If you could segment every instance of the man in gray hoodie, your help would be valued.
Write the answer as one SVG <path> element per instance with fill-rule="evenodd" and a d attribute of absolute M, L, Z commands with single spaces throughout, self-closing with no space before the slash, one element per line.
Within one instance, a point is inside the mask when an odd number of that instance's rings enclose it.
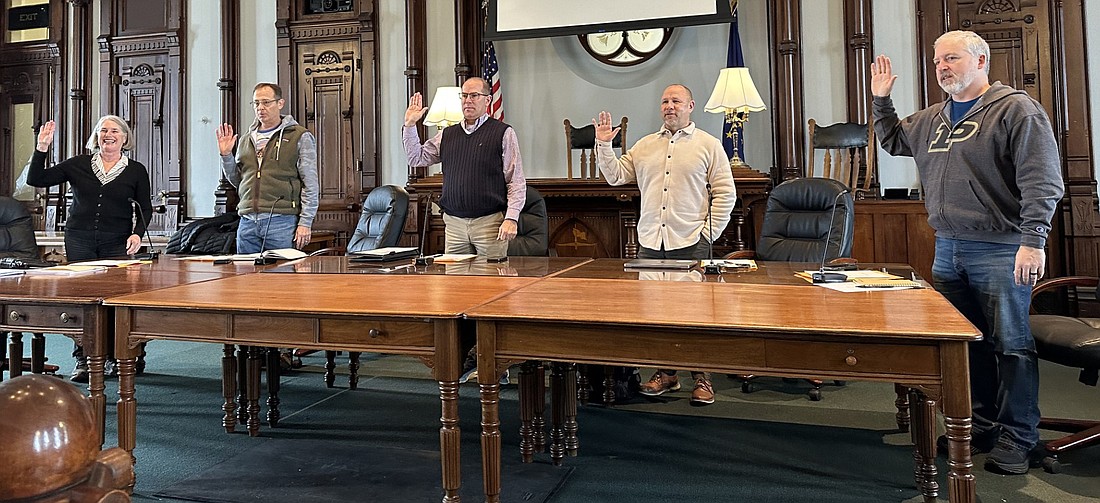
<path fill-rule="evenodd" d="M 972 454 L 987 452 L 986 468 L 1007 474 L 1026 474 L 1033 458 L 1028 454 L 1038 444 L 1038 364 L 1028 316 L 1031 289 L 1044 274 L 1046 241 L 1055 209 L 1064 192 L 1059 151 L 1048 117 L 1040 104 L 1022 91 L 988 80 L 990 47 L 979 35 L 968 31 L 952 31 L 935 40 L 935 70 L 939 83 L 950 98 L 899 120 L 889 96 L 895 81 L 889 58 L 879 55 L 870 70 L 875 128 L 883 149 L 894 155 L 914 157 L 921 178 L 930 224 L 936 231 L 936 250 L 932 273 L 934 286 L 983 333 L 983 340 L 969 345 L 973 417 Z M 945 449 L 946 439 L 941 437 L 939 445 Z"/>
<path fill-rule="evenodd" d="M 272 83 L 260 83 L 255 86 L 252 104 L 257 118 L 240 143 L 231 125 L 223 124 L 216 129 L 216 133 L 223 171 L 228 181 L 238 189 L 240 200 L 237 210 L 241 217 L 237 235 L 237 253 L 253 253 L 282 248 L 302 248 L 310 242 L 311 226 L 319 204 L 319 179 L 316 141 L 313 135 L 290 116 L 280 114 L 285 104 L 280 86 Z"/>

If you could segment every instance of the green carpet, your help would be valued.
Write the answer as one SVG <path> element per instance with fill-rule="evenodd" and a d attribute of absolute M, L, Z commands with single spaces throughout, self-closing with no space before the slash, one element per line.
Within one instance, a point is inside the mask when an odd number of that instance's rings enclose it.
<path fill-rule="evenodd" d="M 893 386 L 882 383 L 850 382 L 845 387 L 826 386 L 821 403 L 805 399 L 806 386 L 773 380 L 754 393 L 742 394 L 736 381 L 716 375 L 717 403 L 707 407 L 689 407 L 687 390 L 654 401 L 640 400 L 612 408 L 581 406 L 579 417 L 580 456 L 565 459 L 565 467 L 574 469 L 547 502 L 597 502 L 906 502 L 922 501 L 913 485 L 910 437 L 894 430 Z M 149 345 L 148 373 L 138 378 L 137 482 L 134 501 L 179 501 L 154 495 L 266 443 L 293 441 L 316 447 L 346 443 L 381 452 L 399 449 L 438 452 L 438 390 L 427 369 L 416 359 L 364 354 L 360 390 L 325 389 L 319 369 L 324 357 L 306 357 L 307 368 L 283 378 L 281 427 L 262 427 L 262 438 L 225 433 L 221 426 L 220 345 L 155 341 Z M 976 456 L 974 469 L 980 502 L 1096 502 L 1100 497 L 1100 447 L 1064 456 L 1065 472 L 1052 475 L 1036 469 L 1024 476 L 1002 476 L 983 471 L 984 456 Z M 1043 413 L 1072 417 L 1100 417 L 1099 390 L 1076 383 L 1076 371 L 1043 362 L 1040 398 Z M 480 502 L 480 411 L 476 385 L 461 387 L 459 404 L 464 484 L 463 501 Z M 504 464 L 503 487 L 523 490 L 514 471 L 518 457 L 518 407 L 514 385 L 502 391 L 501 412 Z M 48 336 L 50 361 L 70 371 L 68 338 Z M 420 476 L 433 495 L 422 501 L 440 501 L 438 458 L 426 461 Z M 108 445 L 114 445 L 116 381 L 108 380 Z M 946 501 L 946 461 L 939 457 L 941 500 Z M 539 453 L 535 460 L 549 470 L 549 453 Z M 346 386 L 346 375 L 339 375 L 336 386 Z M 1043 431 L 1043 439 L 1059 435 Z"/>

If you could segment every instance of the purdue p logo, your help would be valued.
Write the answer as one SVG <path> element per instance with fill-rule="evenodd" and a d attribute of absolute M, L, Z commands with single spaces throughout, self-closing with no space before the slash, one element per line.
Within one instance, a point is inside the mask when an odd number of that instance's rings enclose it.
<path fill-rule="evenodd" d="M 946 152 L 950 150 L 952 143 L 965 141 L 978 132 L 979 127 L 978 123 L 969 121 L 958 123 L 952 130 L 945 124 L 941 123 L 937 129 L 935 139 L 928 148 L 928 152 Z"/>

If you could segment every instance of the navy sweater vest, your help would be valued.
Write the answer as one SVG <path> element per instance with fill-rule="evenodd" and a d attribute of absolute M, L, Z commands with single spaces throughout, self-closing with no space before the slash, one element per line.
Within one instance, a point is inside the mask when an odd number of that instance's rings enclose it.
<path fill-rule="evenodd" d="M 503 135 L 510 126 L 497 120 L 490 118 L 471 134 L 464 132 L 461 124 L 450 126 L 444 130 L 441 142 L 442 169 L 444 177 L 443 189 L 439 203 L 445 214 L 465 218 L 476 218 L 503 211 L 507 209 L 507 187 L 503 171 Z"/>

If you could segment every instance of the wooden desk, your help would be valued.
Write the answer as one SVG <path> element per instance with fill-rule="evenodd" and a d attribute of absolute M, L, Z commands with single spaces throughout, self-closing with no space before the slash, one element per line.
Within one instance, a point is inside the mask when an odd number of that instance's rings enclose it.
<path fill-rule="evenodd" d="M 547 360 L 614 365 L 628 365 L 709 370 L 724 373 L 751 373 L 791 377 L 872 380 L 899 383 L 921 392 L 913 404 L 918 486 L 928 502 L 938 494 L 934 461 L 934 402 L 942 402 L 950 447 L 949 497 L 952 502 L 973 503 L 976 497 L 969 447 L 971 417 L 967 343 L 981 338 L 981 334 L 932 289 L 847 294 L 801 284 L 782 284 L 650 281 L 556 277 L 528 285 L 499 299 L 467 311 L 467 316 L 478 321 L 478 375 L 499 375 L 507 365 L 527 360 Z M 486 502 L 499 502 L 500 474 L 499 384 L 492 378 L 482 383 L 482 454 Z M 599 261 L 572 271 L 571 275 L 583 274 L 585 268 L 600 267 Z"/>
<path fill-rule="evenodd" d="M 22 332 L 62 334 L 69 337 L 82 346 L 89 363 L 89 393 L 100 429 L 100 443 L 103 443 L 105 408 L 104 385 L 104 367 L 111 335 L 110 310 L 101 304 L 105 298 L 223 277 L 225 273 L 202 268 L 158 262 L 154 264 L 109 269 L 103 273 L 74 277 L 21 276 L 0 278 L 0 300 L 3 316 L 0 320 L 0 332 L 11 332 L 10 360 L 13 369 L 21 364 L 23 351 Z M 44 344 L 44 340 L 36 337 L 31 344 Z"/>
<path fill-rule="evenodd" d="M 459 475 L 458 379 L 462 370 L 458 323 L 464 311 L 536 281 L 539 277 L 459 276 L 440 274 L 291 274 L 263 273 L 226 278 L 198 285 L 188 285 L 109 299 L 106 304 L 116 307 L 116 352 L 119 362 L 118 445 L 132 454 L 136 440 L 135 360 L 140 342 L 156 339 L 184 340 L 215 343 L 405 354 L 419 357 L 432 371 L 439 383 L 442 411 L 440 437 L 444 502 L 458 501 Z M 258 431 L 259 354 L 253 352 L 248 360 L 249 432 Z M 225 388 L 223 425 L 230 431 L 236 424 L 234 389 Z M 223 383 L 235 383 L 237 360 L 228 354 L 223 360 Z M 342 257 L 316 257 L 322 264 Z"/>

